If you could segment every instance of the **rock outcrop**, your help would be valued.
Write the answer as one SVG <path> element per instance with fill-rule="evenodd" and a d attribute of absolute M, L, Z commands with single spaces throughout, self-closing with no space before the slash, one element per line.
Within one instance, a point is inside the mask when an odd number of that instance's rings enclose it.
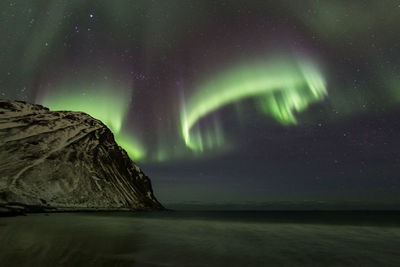
<path fill-rule="evenodd" d="M 23 102 L 15 102 L 0 100 L 0 212 L 21 211 L 67 211 L 90 210 L 155 210 L 164 209 L 154 196 L 149 178 L 142 171 L 129 157 L 126 152 L 115 141 L 112 132 L 101 122 L 84 113 L 65 111 L 51 111 L 47 108 L 42 106 Z"/>

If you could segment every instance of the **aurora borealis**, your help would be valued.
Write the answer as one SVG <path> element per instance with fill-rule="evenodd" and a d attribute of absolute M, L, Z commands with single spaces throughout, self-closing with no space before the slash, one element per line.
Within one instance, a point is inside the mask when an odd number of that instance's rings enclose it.
<path fill-rule="evenodd" d="M 53 110 L 68 110 L 84 112 L 89 114 L 93 117 L 100 120 L 109 127 L 119 145 L 123 147 L 131 157 L 137 160 L 143 159 L 146 153 L 140 142 L 133 137 L 133 134 L 124 133 L 122 128 L 130 103 L 131 93 L 129 85 L 125 85 L 121 87 L 123 85 L 116 85 L 102 81 L 95 83 L 84 82 L 76 84 L 61 84 L 56 91 L 48 91 L 40 96 L 39 102 Z M 109 91 L 111 87 L 115 92 Z"/>
<path fill-rule="evenodd" d="M 201 133 L 197 133 L 197 140 L 193 140 L 191 136 L 190 131 L 194 124 L 203 117 L 223 106 L 247 97 L 252 97 L 259 98 L 260 107 L 265 113 L 269 114 L 283 124 L 288 124 L 297 122 L 293 113 L 302 111 L 311 103 L 322 99 L 327 93 L 324 78 L 312 64 L 307 62 L 297 62 L 290 64 L 284 59 L 280 58 L 265 62 L 249 64 L 241 64 L 239 67 L 224 74 L 219 78 L 210 81 L 196 90 L 194 96 L 189 99 L 188 103 L 184 100 L 183 109 L 181 113 L 182 132 L 186 145 L 192 149 L 197 150 L 203 150 L 203 141 L 201 137 Z M 207 135 L 208 147 L 221 143 L 221 131 L 216 127 L 214 141 L 212 141 L 213 136 Z"/>
<path fill-rule="evenodd" d="M 263 203 L 271 201 L 315 202 L 374 201 L 385 203 L 400 203 L 399 157 L 400 59 L 400 34 L 396 27 L 400 22 L 400 3 L 396 1 L 325 1 L 311 0 L 301 1 L 211 0 L 199 1 L 164 0 L 144 1 L 16 0 L 0 2 L 0 97 L 43 104 L 51 109 L 83 111 L 102 121 L 113 131 L 116 140 L 152 179 L 156 193 L 163 203 L 254 203 Z"/>

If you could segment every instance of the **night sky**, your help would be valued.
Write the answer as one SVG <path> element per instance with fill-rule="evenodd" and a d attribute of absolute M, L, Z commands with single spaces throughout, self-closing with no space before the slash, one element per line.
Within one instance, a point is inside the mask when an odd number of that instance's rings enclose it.
<path fill-rule="evenodd" d="M 248 207 L 265 207 L 273 203 L 281 205 L 319 205 L 332 207 L 372 205 L 376 207 L 398 207 L 400 203 L 400 30 L 400 1 L 303 0 L 297 1 L 234 0 L 230 1 L 182 0 L 134 1 L 22 0 L 0 2 L 0 98 L 26 101 L 45 105 L 54 110 L 70 110 L 83 111 L 103 121 L 113 132 L 117 141 L 151 178 L 156 196 L 167 207 L 187 205 L 244 205 Z"/>

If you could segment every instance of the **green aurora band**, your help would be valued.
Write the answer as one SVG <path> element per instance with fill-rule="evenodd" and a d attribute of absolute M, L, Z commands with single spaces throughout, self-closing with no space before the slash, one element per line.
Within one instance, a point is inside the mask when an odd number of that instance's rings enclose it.
<path fill-rule="evenodd" d="M 218 147 L 221 152 L 230 147 L 225 144 L 223 129 L 217 117 L 209 115 L 222 107 L 233 103 L 240 104 L 240 100 L 253 98 L 260 111 L 274 118 L 283 125 L 297 124 L 296 113 L 305 110 L 310 104 L 320 101 L 327 95 L 327 91 L 324 78 L 315 65 L 310 61 L 303 59 L 294 59 L 287 57 L 275 57 L 267 61 L 259 60 L 231 68 L 198 87 L 186 102 L 182 98 L 181 119 L 181 128 L 184 144 L 195 156 L 202 152 Z M 130 86 L 103 82 L 96 84 L 82 82 L 78 84 L 73 82 L 62 83 L 54 90 L 40 94 L 37 101 L 53 110 L 68 110 L 85 112 L 107 125 L 113 133 L 118 144 L 125 149 L 130 157 L 140 161 L 147 160 L 161 162 L 175 158 L 187 157 L 187 149 L 174 148 L 173 152 L 165 140 L 160 140 L 155 153 L 147 154 L 146 150 L 139 140 L 130 133 L 123 131 L 123 123 L 129 109 L 131 94 Z M 201 119 L 207 117 L 207 124 L 200 123 Z"/>
<path fill-rule="evenodd" d="M 38 102 L 48 107 L 52 110 L 56 110 L 60 111 L 65 110 L 84 112 L 97 119 L 101 120 L 113 133 L 116 141 L 120 146 L 124 148 L 130 157 L 135 160 L 140 160 L 145 157 L 146 153 L 144 148 L 136 138 L 132 138 L 131 135 L 123 132 L 123 122 L 129 107 L 131 96 L 130 92 L 120 87 L 113 84 L 102 83 L 101 85 L 93 85 L 89 83 L 76 84 L 68 83 L 58 87 L 54 92 L 44 94 L 40 96 Z M 85 92 L 84 94 L 78 92 Z"/>
<path fill-rule="evenodd" d="M 239 65 L 230 69 L 197 88 L 186 102 L 183 98 L 181 112 L 181 129 L 183 138 L 187 147 L 194 151 L 201 151 L 221 145 L 223 140 L 222 131 L 219 127 L 213 127 L 214 130 L 200 131 L 199 122 L 202 118 L 222 107 L 246 98 L 255 98 L 258 108 L 263 112 L 271 116 L 284 125 L 297 123 L 295 114 L 304 110 L 312 103 L 322 100 L 327 95 L 326 82 L 314 63 L 303 58 L 293 59 L 286 57 L 276 57 L 266 61 L 258 61 Z"/>

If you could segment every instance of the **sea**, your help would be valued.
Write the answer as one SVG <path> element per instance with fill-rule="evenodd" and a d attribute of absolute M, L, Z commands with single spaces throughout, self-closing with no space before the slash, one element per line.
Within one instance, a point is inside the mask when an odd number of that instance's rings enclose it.
<path fill-rule="evenodd" d="M 162 212 L 113 212 L 30 214 L 26 216 L 8 217 L 0 218 L 0 266 L 400 266 L 400 211 L 164 211 Z"/>

